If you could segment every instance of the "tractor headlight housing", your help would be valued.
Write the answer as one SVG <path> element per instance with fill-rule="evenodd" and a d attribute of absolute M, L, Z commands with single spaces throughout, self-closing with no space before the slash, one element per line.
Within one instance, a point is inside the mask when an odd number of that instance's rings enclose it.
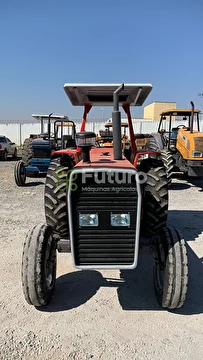
<path fill-rule="evenodd" d="M 119 214 L 111 213 L 111 226 L 116 226 L 129 227 L 130 225 L 130 214 L 128 213 L 121 213 Z"/>
<path fill-rule="evenodd" d="M 192 152 L 192 156 L 195 157 L 203 157 L 203 153 L 199 151 L 193 150 Z"/>
<path fill-rule="evenodd" d="M 96 213 L 92 214 L 94 213 L 79 213 L 79 226 L 82 227 L 95 227 L 99 225 L 99 223 L 98 214 Z"/>

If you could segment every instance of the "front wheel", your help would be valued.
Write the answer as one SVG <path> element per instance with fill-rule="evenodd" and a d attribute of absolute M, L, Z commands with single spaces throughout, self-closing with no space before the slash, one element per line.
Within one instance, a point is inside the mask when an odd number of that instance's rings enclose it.
<path fill-rule="evenodd" d="M 17 149 L 15 148 L 13 155 L 14 160 L 16 157 L 17 159 Z"/>
<path fill-rule="evenodd" d="M 36 307 L 48 304 L 52 297 L 54 291 L 56 276 L 56 241 L 53 236 L 53 231 L 51 227 L 45 224 L 34 227 L 28 234 L 25 240 L 24 245 L 22 259 L 22 284 L 24 296 L 28 304 L 36 306 Z"/>
<path fill-rule="evenodd" d="M 154 266 L 153 273 L 155 293 L 158 302 L 160 306 L 170 309 L 173 309 L 182 307 L 186 298 L 188 278 L 188 263 L 186 247 L 185 241 L 182 236 L 180 232 L 176 229 L 172 228 L 163 228 L 160 233 L 160 236 L 158 236 L 155 244 L 154 261 Z"/>
<path fill-rule="evenodd" d="M 14 176 L 15 180 L 17 186 L 24 186 L 26 181 L 26 170 L 23 162 L 21 160 L 19 161 L 15 164 L 14 172 Z"/>

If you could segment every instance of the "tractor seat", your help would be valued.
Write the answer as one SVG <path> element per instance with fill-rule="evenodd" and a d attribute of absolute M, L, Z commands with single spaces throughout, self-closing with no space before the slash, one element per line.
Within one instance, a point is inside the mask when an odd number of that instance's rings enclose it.
<path fill-rule="evenodd" d="M 75 139 L 72 138 L 72 135 L 63 135 L 64 146 L 65 148 L 69 148 L 71 147 L 76 148 L 76 143 Z"/>
<path fill-rule="evenodd" d="M 126 159 L 130 161 L 132 151 L 131 146 L 127 149 L 126 147 L 123 152 L 123 153 L 126 158 Z"/>
<path fill-rule="evenodd" d="M 71 147 L 76 148 L 76 143 L 75 139 L 70 139 L 65 142 L 66 147 L 65 145 L 66 148 L 71 148 L 69 147 L 73 148 Z"/>

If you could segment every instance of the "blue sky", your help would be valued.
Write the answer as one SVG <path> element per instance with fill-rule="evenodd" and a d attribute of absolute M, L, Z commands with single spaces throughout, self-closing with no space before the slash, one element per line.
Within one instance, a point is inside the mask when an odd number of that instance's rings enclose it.
<path fill-rule="evenodd" d="M 149 83 L 153 84 L 153 89 L 145 104 L 146 105 L 153 101 L 176 101 L 178 107 L 188 107 L 190 99 L 194 101 L 196 106 L 203 111 L 203 98 L 198 97 L 198 93 L 203 93 L 203 0 L 123 0 L 76 0 L 0 0 L 0 40 L 1 48 L 0 71 L 0 120 L 9 119 L 31 119 L 31 113 L 53 113 L 66 114 L 71 118 L 81 118 L 82 109 L 71 105 L 63 89 L 64 83 L 118 83 Z M 100 108 L 93 108 L 91 118 L 102 118 Z M 132 112 L 134 116 L 142 116 L 143 108 L 135 107 Z M 103 115 L 108 118 L 111 113 L 111 108 L 106 108 Z"/>

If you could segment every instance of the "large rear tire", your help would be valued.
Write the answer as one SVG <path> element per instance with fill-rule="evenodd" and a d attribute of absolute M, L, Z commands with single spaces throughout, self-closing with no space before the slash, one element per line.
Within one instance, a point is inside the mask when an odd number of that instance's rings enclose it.
<path fill-rule="evenodd" d="M 168 184 L 170 184 L 172 180 L 172 176 L 174 167 L 174 162 L 173 157 L 170 151 L 166 150 L 162 150 L 161 152 L 162 156 L 162 160 L 166 171 L 168 182 Z"/>
<path fill-rule="evenodd" d="M 14 176 L 15 180 L 17 186 L 24 186 L 26 181 L 26 172 L 24 164 L 21 160 L 19 161 L 15 164 L 14 172 Z"/>
<path fill-rule="evenodd" d="M 165 149 L 161 150 L 159 148 L 154 138 L 152 137 L 147 140 L 146 147 L 147 149 L 153 151 L 157 151 L 161 153 L 162 155 L 162 159 L 165 169 L 168 181 L 168 184 L 170 184 L 172 180 L 172 176 L 174 165 L 173 157 L 171 152 Z"/>
<path fill-rule="evenodd" d="M 29 138 L 25 139 L 25 140 L 23 144 L 22 155 L 22 160 L 23 162 L 26 166 L 30 164 L 31 159 L 33 158 L 33 154 L 32 143 L 33 139 L 32 138 Z"/>
<path fill-rule="evenodd" d="M 157 144 L 154 138 L 152 137 L 150 137 L 147 141 L 146 145 L 146 149 L 148 150 L 155 151 L 160 151 L 158 146 L 157 145 Z"/>
<path fill-rule="evenodd" d="M 56 276 L 56 241 L 53 236 L 53 232 L 52 228 L 46 225 L 38 225 L 33 228 L 28 234 L 25 240 L 24 244 L 22 260 L 22 284 L 24 296 L 28 304 L 36 306 L 40 306 L 48 304 L 52 297 L 54 291 Z"/>
<path fill-rule="evenodd" d="M 61 165 L 60 158 L 56 158 L 51 161 L 48 169 L 46 178 L 45 187 L 44 203 L 45 207 L 45 215 L 47 224 L 51 226 L 58 235 L 62 238 L 67 238 L 69 233 L 68 219 L 67 210 L 67 198 L 66 200 L 67 192 L 67 177 L 71 167 Z"/>
<path fill-rule="evenodd" d="M 168 183 L 166 173 L 163 164 L 163 162 L 157 159 L 148 158 L 142 161 L 140 165 L 139 170 L 146 174 L 146 181 L 143 185 L 143 203 L 142 212 L 141 233 L 148 235 L 156 234 L 161 228 L 166 226 L 168 211 Z"/>
<path fill-rule="evenodd" d="M 173 309 L 180 308 L 184 303 L 186 297 L 188 280 L 188 261 L 187 256 L 186 245 L 184 240 L 181 234 L 177 229 L 171 228 L 165 228 L 161 230 L 160 235 L 157 239 L 155 248 L 154 259 L 154 267 L 153 271 L 154 285 L 156 297 L 158 302 L 161 306 L 169 309 Z"/>

